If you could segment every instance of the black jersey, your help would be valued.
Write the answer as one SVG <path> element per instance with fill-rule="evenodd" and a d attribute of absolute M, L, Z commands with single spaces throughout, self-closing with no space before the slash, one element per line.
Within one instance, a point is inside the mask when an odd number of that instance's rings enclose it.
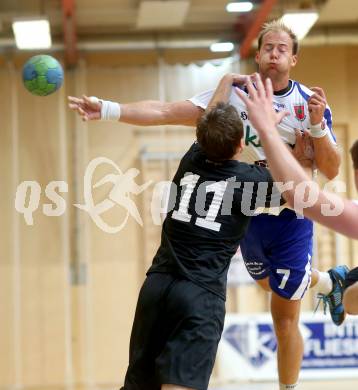
<path fill-rule="evenodd" d="M 244 234 L 255 208 L 267 206 L 268 200 L 267 196 L 271 195 L 273 183 L 269 171 L 265 168 L 240 162 L 236 160 L 228 160 L 221 163 L 212 162 L 208 160 L 197 143 L 194 143 L 182 159 L 173 180 L 171 196 L 174 207 L 167 215 L 162 227 L 161 244 L 147 273 L 162 272 L 180 275 L 225 299 L 226 293 L 227 272 L 231 259 L 238 249 L 239 242 Z"/>

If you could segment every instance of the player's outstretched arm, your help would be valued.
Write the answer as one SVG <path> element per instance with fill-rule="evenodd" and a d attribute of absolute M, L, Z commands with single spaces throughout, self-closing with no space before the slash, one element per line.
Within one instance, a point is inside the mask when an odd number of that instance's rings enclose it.
<path fill-rule="evenodd" d="M 147 126 L 156 125 L 178 125 L 195 126 L 198 119 L 204 111 L 189 101 L 182 101 L 170 103 L 155 101 L 142 101 L 133 103 L 123 104 L 102 100 L 84 95 L 80 98 L 68 96 L 69 108 L 76 112 L 84 121 L 97 120 L 110 120 L 119 121 L 135 125 Z"/>
<path fill-rule="evenodd" d="M 260 139 L 264 148 L 271 172 L 276 182 L 287 183 L 291 182 L 292 186 L 288 186 L 288 189 L 282 193 L 291 206 L 303 212 L 305 216 L 341 233 L 353 238 L 358 238 L 358 206 L 352 202 L 347 201 L 334 194 L 322 191 L 320 191 L 316 183 L 312 181 L 289 151 L 282 141 L 276 128 L 276 126 L 286 113 L 277 113 L 273 110 L 272 101 L 273 94 L 271 80 L 267 79 L 264 86 L 258 74 L 255 79 L 257 91 L 250 80 L 246 81 L 249 93 L 249 98 L 239 90 L 236 91 L 240 97 L 245 103 L 252 123 L 260 135 Z M 310 191 L 309 196 L 312 201 L 308 201 L 306 191 L 301 190 L 308 187 Z"/>
<path fill-rule="evenodd" d="M 199 105 L 187 100 L 170 103 L 152 100 L 123 104 L 99 99 L 95 97 L 88 97 L 84 95 L 81 98 L 68 96 L 69 108 L 78 113 L 83 121 L 98 120 L 110 120 L 119 121 L 135 125 L 147 126 L 156 125 L 176 125 L 195 126 L 199 118 L 202 114 L 205 108 L 203 104 Z M 218 101 L 228 101 L 231 93 L 233 84 L 239 85 L 243 83 L 245 77 L 238 74 L 231 73 L 224 76 L 219 84 L 215 94 L 209 104 L 211 109 Z M 206 98 L 211 95 L 205 92 Z"/>

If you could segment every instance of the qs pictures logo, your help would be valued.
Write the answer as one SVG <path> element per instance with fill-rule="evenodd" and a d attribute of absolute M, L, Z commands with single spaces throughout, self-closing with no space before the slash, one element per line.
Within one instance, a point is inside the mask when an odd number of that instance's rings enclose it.
<path fill-rule="evenodd" d="M 104 157 L 99 157 L 92 160 L 86 168 L 83 183 L 83 192 L 84 204 L 74 204 L 73 206 L 88 213 L 91 218 L 98 228 L 108 233 L 113 234 L 117 233 L 123 229 L 130 216 L 135 219 L 138 224 L 143 226 L 143 222 L 137 207 L 135 203 L 131 197 L 139 195 L 151 185 L 152 181 L 147 182 L 141 185 L 136 184 L 135 178 L 140 174 L 139 170 L 135 168 L 131 168 L 123 173 L 116 163 L 109 159 Z M 27 225 L 34 225 L 34 219 L 33 214 L 39 208 L 41 193 L 41 185 L 36 181 L 23 181 L 17 188 L 15 200 L 15 207 L 17 211 L 23 215 Z M 68 184 L 64 181 L 52 181 L 45 187 L 45 195 L 52 203 L 43 204 L 42 210 L 44 215 L 51 217 L 58 217 L 62 215 L 66 212 L 67 205 L 65 199 L 59 194 L 68 193 Z M 125 209 L 125 214 L 124 219 L 115 226 L 110 226 L 100 215 L 114 207 L 121 207 Z M 96 204 L 93 198 L 93 190 L 107 183 L 111 183 L 112 187 L 107 198 Z M 103 165 L 108 165 L 112 167 L 114 173 L 108 174 L 94 184 L 93 183 L 93 177 L 97 168 Z"/>

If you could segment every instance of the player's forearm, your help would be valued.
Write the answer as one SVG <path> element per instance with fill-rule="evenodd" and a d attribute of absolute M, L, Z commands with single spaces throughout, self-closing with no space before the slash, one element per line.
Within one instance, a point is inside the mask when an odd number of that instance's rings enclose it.
<path fill-rule="evenodd" d="M 321 138 L 312 138 L 313 140 L 315 156 L 315 160 L 318 170 L 326 176 L 330 180 L 334 179 L 338 175 L 341 159 L 339 152 L 336 146 L 332 144 L 332 143 L 327 135 Z"/>
<path fill-rule="evenodd" d="M 337 232 L 354 239 L 358 239 L 358 226 L 357 222 L 358 218 L 358 206 L 350 201 L 342 198 L 336 194 L 325 191 L 319 191 L 318 197 L 313 206 L 304 208 L 304 215 L 309 218 Z M 312 182 L 317 189 L 317 184 Z"/>
<path fill-rule="evenodd" d="M 220 81 L 207 107 L 207 111 L 211 109 L 217 105 L 217 103 L 221 102 L 226 103 L 228 102 L 232 91 L 232 86 L 234 79 L 233 75 L 231 74 L 226 74 Z"/>
<path fill-rule="evenodd" d="M 142 101 L 138 102 L 126 104 L 121 104 L 121 110 L 120 121 L 123 122 L 135 125 L 145 126 L 162 125 L 180 125 L 195 126 L 199 113 L 197 109 L 193 107 L 191 103 L 187 102 L 173 103 L 166 103 L 158 101 Z"/>
<path fill-rule="evenodd" d="M 156 125 L 166 125 L 168 120 L 166 114 L 165 103 L 158 101 L 141 101 L 133 103 L 125 104 L 121 104 L 121 110 L 120 121 L 123 122 L 135 125 L 141 125 L 145 126 Z"/>

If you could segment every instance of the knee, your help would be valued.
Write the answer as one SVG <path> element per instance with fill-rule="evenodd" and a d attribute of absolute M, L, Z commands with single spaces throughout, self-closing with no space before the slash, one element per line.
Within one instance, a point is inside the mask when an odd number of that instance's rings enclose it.
<path fill-rule="evenodd" d="M 287 317 L 288 318 L 281 317 L 283 318 L 278 318 L 274 319 L 274 324 L 277 338 L 279 339 L 283 339 L 289 337 L 294 333 L 300 332 L 299 331 L 298 322 L 297 318 L 293 318 Z"/>

